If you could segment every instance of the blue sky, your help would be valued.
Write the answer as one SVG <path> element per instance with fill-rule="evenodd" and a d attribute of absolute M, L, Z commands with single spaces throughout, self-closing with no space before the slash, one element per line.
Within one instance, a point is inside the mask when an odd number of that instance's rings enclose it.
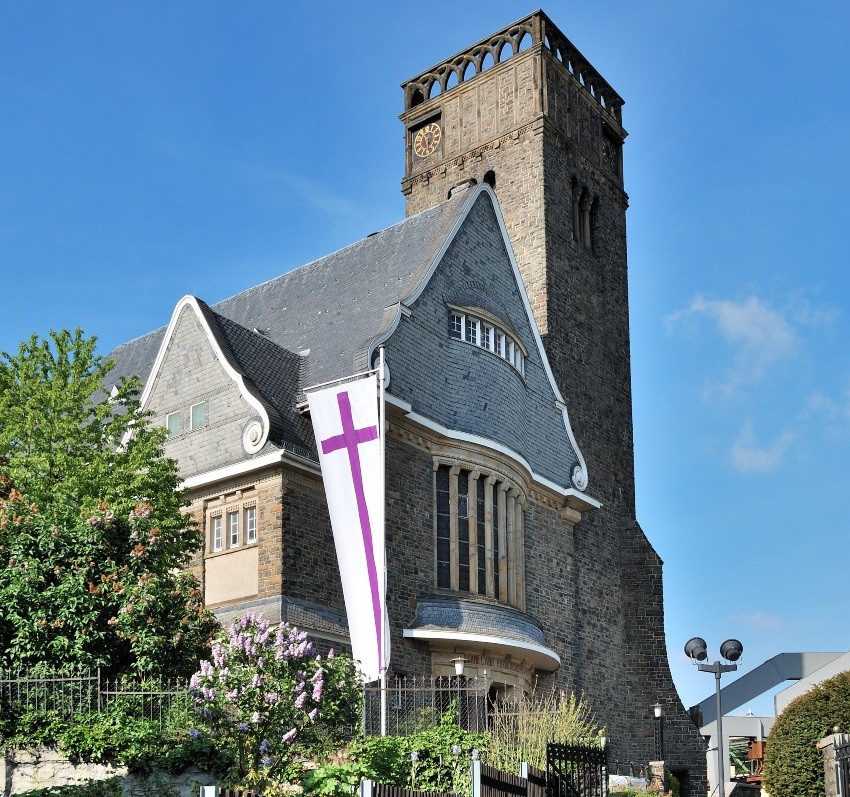
<path fill-rule="evenodd" d="M 732 635 L 744 642 L 743 672 L 778 652 L 850 648 L 850 602 L 846 577 L 850 471 L 850 293 L 847 277 L 850 167 L 850 6 L 845 2 L 596 2 L 550 4 L 545 11 L 626 100 L 625 109 L 633 378 L 639 521 L 665 562 L 665 608 L 670 665 L 687 706 L 712 693 L 714 681 L 689 666 L 680 650 L 691 635 L 705 636 L 713 652 Z M 11 350 L 29 333 L 78 326 L 100 337 L 102 351 L 166 323 L 177 299 L 190 292 L 212 303 L 402 219 L 403 130 L 400 82 L 535 9 L 501 0 L 448 5 L 330 3 L 53 2 L 0 4 L 0 274 L 3 286 L 0 349 Z M 771 707 L 766 699 L 752 704 L 756 714 Z"/>

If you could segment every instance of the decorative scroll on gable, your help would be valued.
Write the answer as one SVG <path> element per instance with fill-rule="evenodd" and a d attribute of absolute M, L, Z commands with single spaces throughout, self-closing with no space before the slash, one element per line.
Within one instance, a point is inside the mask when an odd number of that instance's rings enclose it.
<path fill-rule="evenodd" d="M 193 296 L 186 296 L 179 301 L 174 310 L 141 398 L 142 407 L 151 410 L 155 416 L 164 416 L 184 475 L 215 465 L 217 456 L 225 460 L 241 453 L 233 447 L 242 447 L 241 456 L 256 454 L 265 446 L 273 429 L 280 426 L 279 414 L 261 395 L 249 377 L 240 369 L 216 316 L 205 303 Z M 181 434 L 204 430 L 193 428 L 194 409 L 208 404 L 215 408 L 215 427 L 205 431 L 210 441 L 205 445 L 179 446 Z M 186 413 L 187 423 L 170 421 L 176 413 Z M 206 409 L 196 415 L 206 417 Z"/>

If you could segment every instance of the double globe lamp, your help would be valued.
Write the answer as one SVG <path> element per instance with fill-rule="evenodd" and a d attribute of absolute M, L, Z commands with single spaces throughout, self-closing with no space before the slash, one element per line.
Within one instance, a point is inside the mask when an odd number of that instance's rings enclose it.
<path fill-rule="evenodd" d="M 700 671 L 715 674 L 716 694 L 717 743 L 717 770 L 718 792 L 719 797 L 725 797 L 724 753 L 722 721 L 720 678 L 723 673 L 737 670 L 738 665 L 736 663 L 743 653 L 743 644 L 736 639 L 729 639 L 722 643 L 720 650 L 721 655 L 729 664 L 723 664 L 719 660 L 711 664 L 702 664 L 707 658 L 707 645 L 704 639 L 695 636 L 685 644 L 684 653 L 697 664 Z"/>

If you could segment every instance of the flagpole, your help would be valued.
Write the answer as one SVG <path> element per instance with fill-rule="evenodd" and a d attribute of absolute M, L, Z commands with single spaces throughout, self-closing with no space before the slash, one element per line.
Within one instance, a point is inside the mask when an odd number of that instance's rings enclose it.
<path fill-rule="evenodd" d="M 381 499 L 383 503 L 383 536 L 386 540 L 386 475 L 385 386 L 385 351 L 383 345 L 379 349 L 379 365 L 378 372 L 379 394 L 379 435 L 381 459 Z M 387 626 L 382 629 L 380 658 L 381 662 L 380 680 L 381 696 L 381 736 L 387 736 L 387 667 L 385 659 Z M 383 575 L 384 597 L 384 604 L 386 608 L 387 567 L 386 544 L 384 542 L 384 571 Z"/>

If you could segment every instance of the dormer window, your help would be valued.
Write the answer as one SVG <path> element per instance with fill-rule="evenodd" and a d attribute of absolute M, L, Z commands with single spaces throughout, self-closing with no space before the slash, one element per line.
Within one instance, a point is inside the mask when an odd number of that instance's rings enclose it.
<path fill-rule="evenodd" d="M 510 363 L 524 377 L 526 351 L 520 342 L 510 333 L 505 330 L 495 319 L 483 317 L 483 313 L 476 314 L 460 308 L 450 307 L 449 337 L 485 349 Z"/>

